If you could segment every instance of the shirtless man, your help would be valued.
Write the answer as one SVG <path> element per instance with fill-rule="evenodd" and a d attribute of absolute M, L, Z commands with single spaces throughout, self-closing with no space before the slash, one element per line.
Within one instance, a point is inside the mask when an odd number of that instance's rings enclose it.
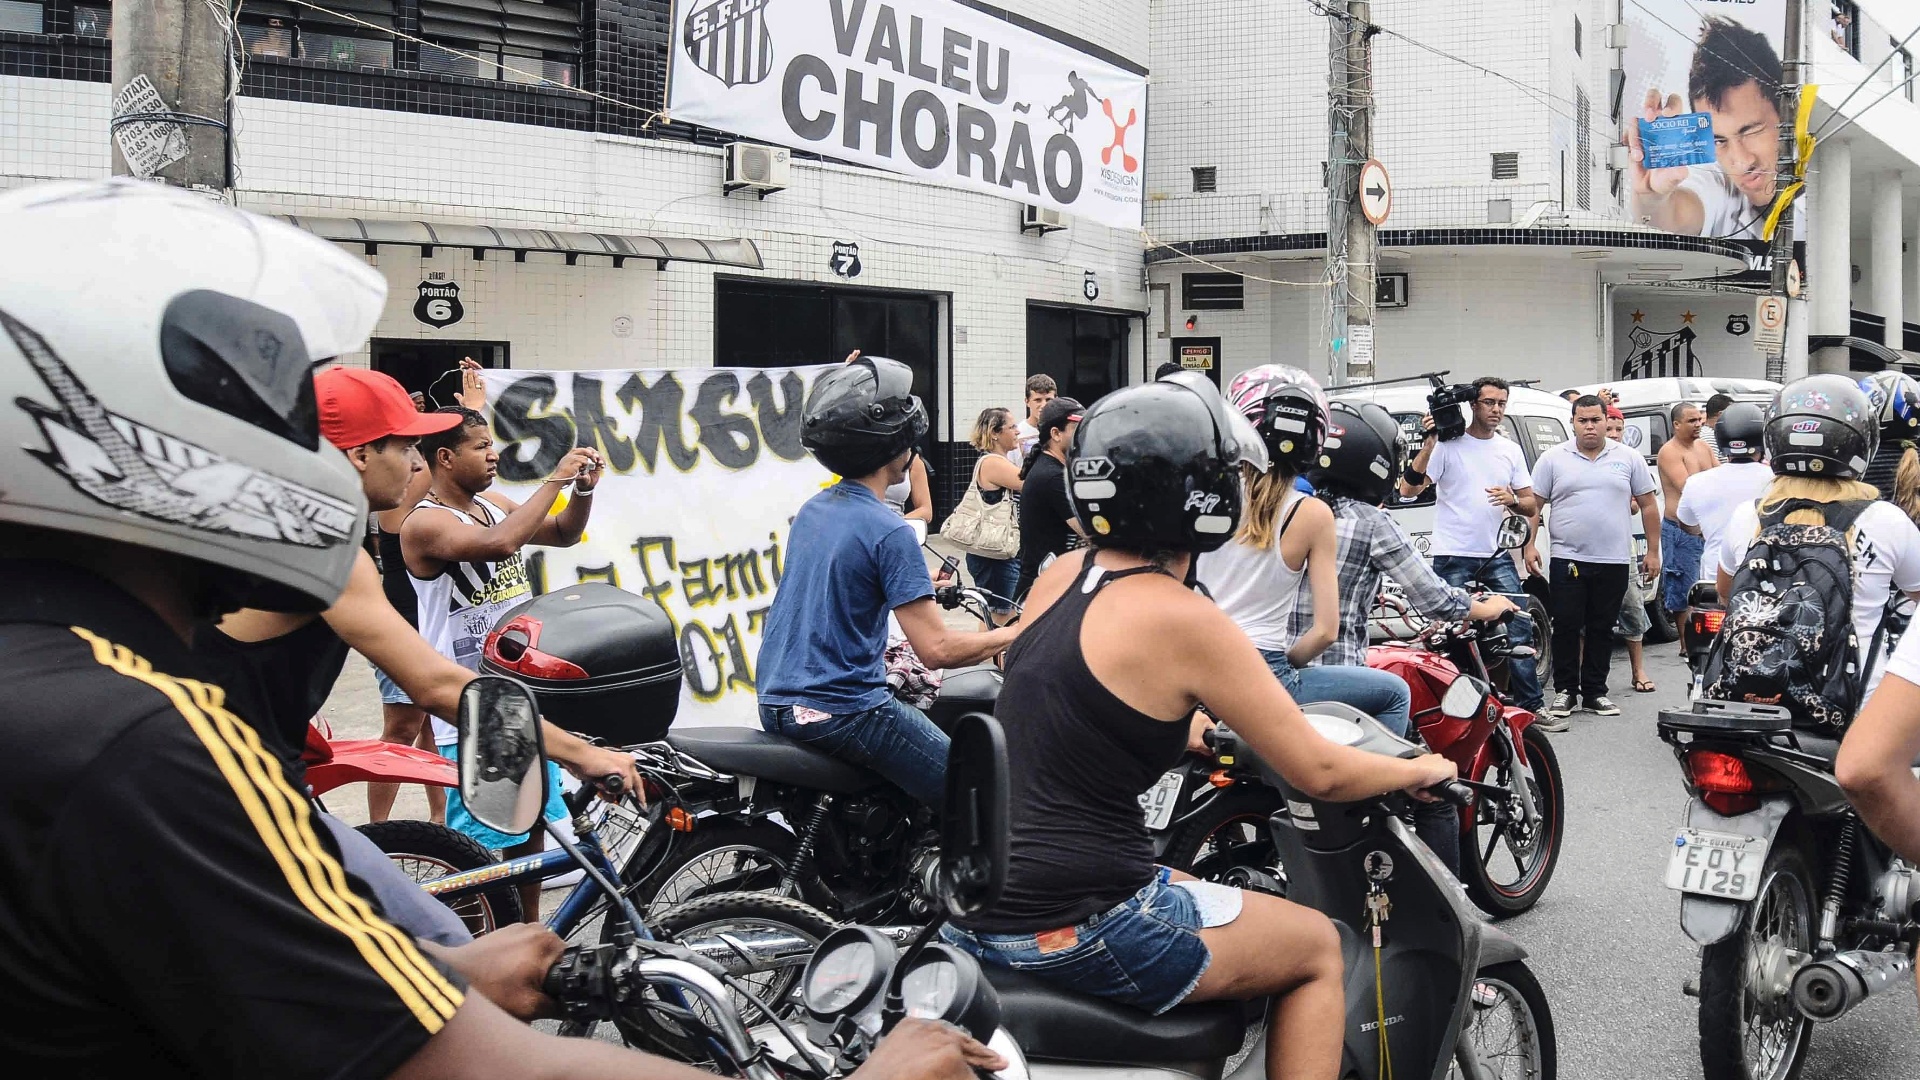
<path fill-rule="evenodd" d="M 1662 446 L 1657 458 L 1663 498 L 1663 514 L 1661 528 L 1663 604 L 1679 623 L 1684 624 L 1688 606 L 1688 594 L 1694 582 L 1698 580 L 1704 540 L 1683 527 L 1677 516 L 1682 492 L 1689 478 L 1718 464 L 1712 447 L 1700 437 L 1705 414 L 1697 404 L 1682 402 L 1673 406 L 1670 416 L 1674 435 Z"/>

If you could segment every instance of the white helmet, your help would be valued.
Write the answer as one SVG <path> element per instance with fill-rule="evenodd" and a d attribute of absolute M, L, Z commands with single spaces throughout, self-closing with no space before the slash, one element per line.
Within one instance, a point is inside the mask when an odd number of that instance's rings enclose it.
<path fill-rule="evenodd" d="M 315 364 L 362 347 L 382 309 L 386 288 L 379 273 L 325 241 L 285 224 L 157 183 L 121 179 L 39 185 L 0 194 L 0 390 L 0 493 L 0 522 L 75 532 L 196 559 L 233 573 L 215 579 L 225 600 L 281 607 L 325 607 L 342 592 L 357 553 L 367 507 L 358 475 L 340 452 L 320 438 L 312 378 Z"/>

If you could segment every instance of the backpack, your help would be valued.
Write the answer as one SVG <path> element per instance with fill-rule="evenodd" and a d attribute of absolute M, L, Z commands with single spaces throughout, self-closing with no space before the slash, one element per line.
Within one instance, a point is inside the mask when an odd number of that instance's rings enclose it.
<path fill-rule="evenodd" d="M 1760 528 L 1734 577 L 1723 625 L 1706 661 L 1702 683 L 1706 697 L 1718 700 L 1784 706 L 1792 713 L 1794 724 L 1837 736 L 1843 731 L 1860 704 L 1865 678 L 1851 612 L 1856 580 L 1851 552 L 1853 525 L 1871 501 L 1823 504 L 1791 499 L 1760 518 Z M 1784 519 L 1802 508 L 1824 511 L 1825 525 L 1792 525 Z"/>

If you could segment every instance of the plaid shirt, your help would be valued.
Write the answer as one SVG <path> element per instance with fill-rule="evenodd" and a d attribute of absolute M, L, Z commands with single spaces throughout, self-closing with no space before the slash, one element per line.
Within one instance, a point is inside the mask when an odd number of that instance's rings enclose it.
<path fill-rule="evenodd" d="M 1398 522 L 1382 509 L 1341 496 L 1330 499 L 1336 523 L 1340 627 L 1334 642 L 1312 663 L 1322 665 L 1364 665 L 1368 638 L 1368 620 L 1384 574 L 1392 576 L 1403 588 L 1412 608 L 1434 619 L 1458 619 L 1465 616 L 1471 601 L 1466 591 L 1447 585 L 1418 552 Z M 1288 624 L 1289 637 L 1297 641 L 1313 624 L 1312 589 L 1302 588 Z"/>

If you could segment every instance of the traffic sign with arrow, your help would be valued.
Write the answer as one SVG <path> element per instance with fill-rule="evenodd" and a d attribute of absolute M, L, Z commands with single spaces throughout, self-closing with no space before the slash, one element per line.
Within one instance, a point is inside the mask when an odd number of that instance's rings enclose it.
<path fill-rule="evenodd" d="M 1369 159 L 1359 172 L 1359 202 L 1361 211 L 1368 221 L 1377 226 L 1383 223 L 1390 214 L 1392 202 L 1391 184 L 1384 166 L 1377 160 Z"/>

